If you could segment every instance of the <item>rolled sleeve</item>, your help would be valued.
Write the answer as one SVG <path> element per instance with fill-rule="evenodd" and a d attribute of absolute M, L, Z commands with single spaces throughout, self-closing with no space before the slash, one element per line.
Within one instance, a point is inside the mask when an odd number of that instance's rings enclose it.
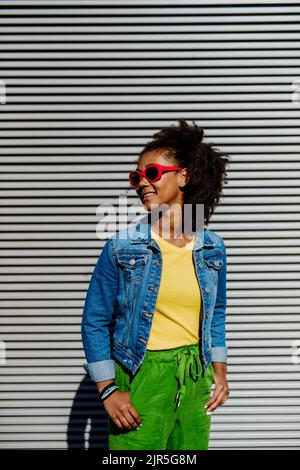
<path fill-rule="evenodd" d="M 211 361 L 214 362 L 227 362 L 227 347 L 213 347 L 211 350 Z"/>
<path fill-rule="evenodd" d="M 89 375 L 92 381 L 97 382 L 99 382 L 111 379 L 114 380 L 115 378 L 115 361 L 112 359 L 108 359 L 110 360 L 106 360 L 89 363 L 85 363 L 84 362 L 83 367 L 85 370 Z"/>

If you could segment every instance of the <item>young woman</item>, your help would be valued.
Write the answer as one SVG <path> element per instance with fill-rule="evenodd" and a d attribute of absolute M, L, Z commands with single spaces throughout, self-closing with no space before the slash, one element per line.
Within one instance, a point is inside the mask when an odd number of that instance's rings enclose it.
<path fill-rule="evenodd" d="M 227 379 L 227 351 L 225 329 L 226 307 L 226 250 L 223 238 L 206 227 L 221 195 L 229 158 L 203 141 L 203 130 L 180 119 L 179 126 L 170 126 L 155 134 L 139 155 L 137 167 L 129 173 L 129 183 L 136 191 L 147 211 L 147 216 L 136 224 L 118 232 L 106 242 L 92 274 L 85 302 L 82 323 L 82 339 L 87 362 L 84 366 L 95 383 L 108 416 L 110 450 L 158 449 L 163 450 L 208 450 L 211 419 L 211 413 L 224 404 L 229 395 Z M 215 388 L 211 397 L 211 387 L 214 382 Z"/>

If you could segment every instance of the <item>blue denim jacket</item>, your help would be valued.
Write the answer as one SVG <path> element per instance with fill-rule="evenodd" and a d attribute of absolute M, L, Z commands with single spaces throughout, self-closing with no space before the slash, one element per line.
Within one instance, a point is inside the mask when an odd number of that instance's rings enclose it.
<path fill-rule="evenodd" d="M 94 268 L 87 292 L 84 306 L 81 326 L 82 342 L 87 362 L 82 365 L 94 382 L 102 381 L 115 378 L 115 359 L 121 362 L 134 376 L 142 363 L 145 354 L 158 294 L 162 271 L 162 253 L 157 243 L 151 236 L 151 225 L 146 218 L 128 226 L 107 240 Z M 199 321 L 199 354 L 204 372 L 211 362 L 227 362 L 227 353 L 225 329 L 226 309 L 226 249 L 223 239 L 208 228 L 196 229 L 196 237 L 192 256 L 202 297 L 203 313 Z"/>

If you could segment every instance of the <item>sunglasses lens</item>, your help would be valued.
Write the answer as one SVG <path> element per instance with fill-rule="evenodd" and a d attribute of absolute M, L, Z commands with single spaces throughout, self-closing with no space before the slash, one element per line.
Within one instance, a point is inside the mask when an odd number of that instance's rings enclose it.
<path fill-rule="evenodd" d="M 136 171 L 132 172 L 129 176 L 129 181 L 132 186 L 138 185 L 140 181 L 140 174 L 137 172 Z"/>
<path fill-rule="evenodd" d="M 153 181 L 157 179 L 158 175 L 158 170 L 155 166 L 151 166 L 146 169 L 146 177 L 151 181 Z"/>

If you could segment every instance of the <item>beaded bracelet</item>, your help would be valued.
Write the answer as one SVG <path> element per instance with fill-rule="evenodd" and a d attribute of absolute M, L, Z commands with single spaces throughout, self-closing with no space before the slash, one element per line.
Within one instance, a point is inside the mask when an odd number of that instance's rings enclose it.
<path fill-rule="evenodd" d="M 113 384 L 109 384 L 99 393 L 99 397 L 102 402 L 107 398 L 113 393 L 120 388 L 115 384 L 111 383 Z"/>

